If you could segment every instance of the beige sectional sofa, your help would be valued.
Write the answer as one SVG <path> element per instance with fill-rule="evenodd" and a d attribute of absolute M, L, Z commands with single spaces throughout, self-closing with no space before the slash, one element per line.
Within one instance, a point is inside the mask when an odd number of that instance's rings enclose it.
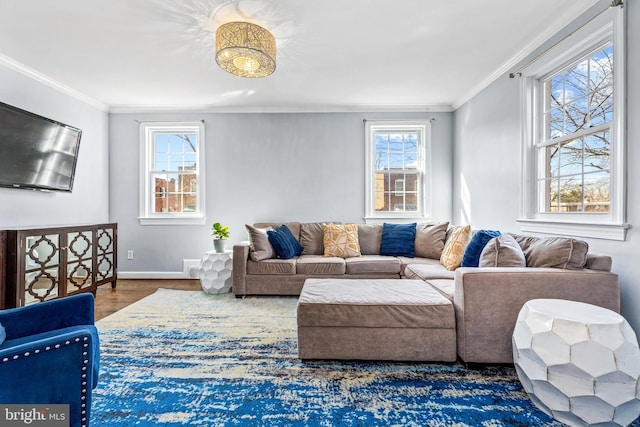
<path fill-rule="evenodd" d="M 545 251 L 545 240 L 533 237 L 512 235 L 526 254 L 526 267 L 460 267 L 450 271 L 441 264 L 439 257 L 452 230 L 447 224 L 417 224 L 415 240 L 415 258 L 379 255 L 382 224 L 357 224 L 361 256 L 345 258 L 326 257 L 320 252 L 322 247 L 322 223 L 286 223 L 288 227 L 305 249 L 301 255 L 285 260 L 271 257 L 257 261 L 252 260 L 251 242 L 235 244 L 233 250 L 233 292 L 238 297 L 246 295 L 299 295 L 307 278 L 417 279 L 441 293 L 454 304 L 458 355 L 465 363 L 512 363 L 511 337 L 518 312 L 527 300 L 539 298 L 561 298 L 594 304 L 619 312 L 620 302 L 618 276 L 610 271 L 612 260 L 607 256 L 587 253 L 585 243 L 571 239 L 549 238 L 550 251 Z M 559 243 L 565 245 L 559 253 L 567 252 L 568 261 L 555 263 L 553 247 Z M 281 223 L 261 223 L 253 225 L 259 229 L 277 227 Z"/>
<path fill-rule="evenodd" d="M 386 256 L 380 255 L 382 224 L 358 224 L 358 234 L 361 256 L 345 258 L 324 256 L 323 233 L 322 223 L 305 223 L 291 222 L 285 224 L 305 249 L 300 256 L 290 259 L 277 259 L 275 255 L 259 261 L 254 261 L 249 241 L 236 244 L 233 248 L 233 292 L 236 296 L 251 295 L 299 295 L 305 280 L 309 278 L 360 278 L 364 279 L 375 278 L 401 278 L 405 268 L 409 264 L 422 263 L 440 266 L 439 257 L 443 248 L 448 224 L 419 224 L 416 233 L 416 258 Z M 260 230 L 279 226 L 283 223 L 257 223 L 252 226 Z M 453 272 L 447 272 L 443 266 L 442 273 L 453 279 Z M 430 255 L 439 259 L 427 258 L 423 255 Z"/>

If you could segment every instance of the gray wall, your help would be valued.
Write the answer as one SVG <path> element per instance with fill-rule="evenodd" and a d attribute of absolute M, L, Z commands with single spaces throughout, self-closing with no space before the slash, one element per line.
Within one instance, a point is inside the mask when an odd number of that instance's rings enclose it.
<path fill-rule="evenodd" d="M 506 74 L 457 110 L 454 115 L 454 180 L 453 217 L 455 223 L 471 223 L 474 228 L 488 228 L 516 232 L 520 232 L 518 223 L 520 195 L 520 128 L 519 107 L 520 91 L 517 79 L 509 79 Z M 619 274 L 622 294 L 622 311 L 637 333 L 640 333 L 640 240 L 637 227 L 640 222 L 640 171 L 634 166 L 640 163 L 640 120 L 640 74 L 636 72 L 640 67 L 640 3 L 626 1 L 627 26 L 627 222 L 632 225 L 624 242 L 595 239 L 586 239 L 591 251 L 611 255 L 613 259 L 613 271 Z"/>
<path fill-rule="evenodd" d="M 0 228 L 19 228 L 85 224 L 107 222 L 109 218 L 108 213 L 108 116 L 106 112 L 4 66 L 0 65 L 0 100 L 4 102 L 35 113 L 82 129 L 82 136 L 73 191 L 71 193 L 49 192 L 0 188 Z"/>
<path fill-rule="evenodd" d="M 110 219 L 119 223 L 119 269 L 121 273 L 134 272 L 183 271 L 182 259 L 199 259 L 205 250 L 212 250 L 210 224 L 217 221 L 230 225 L 231 238 L 227 244 L 228 249 L 235 242 L 247 240 L 244 224 L 262 221 L 314 221 L 333 220 L 345 222 L 363 222 L 364 208 L 364 119 L 386 119 L 403 118 L 416 119 L 435 118 L 432 128 L 432 138 L 434 205 L 433 218 L 448 221 L 451 217 L 451 177 L 452 113 L 365 113 L 227 114 L 110 114 L 111 194 Z M 207 224 L 202 226 L 141 226 L 138 222 L 139 127 L 135 120 L 197 120 L 204 119 L 206 127 L 206 204 Z M 134 260 L 126 260 L 126 250 L 134 249 Z"/>

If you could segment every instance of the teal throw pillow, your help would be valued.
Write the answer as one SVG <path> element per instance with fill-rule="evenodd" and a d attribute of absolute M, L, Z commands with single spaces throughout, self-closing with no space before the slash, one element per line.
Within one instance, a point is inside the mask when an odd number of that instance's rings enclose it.
<path fill-rule="evenodd" d="M 380 255 L 397 256 L 403 256 L 413 258 L 415 257 L 415 245 L 416 223 L 402 224 L 396 224 L 384 223 L 382 233 L 380 249 Z"/>
<path fill-rule="evenodd" d="M 268 239 L 272 246 L 278 258 L 283 259 L 290 259 L 302 253 L 303 247 L 293 235 L 287 226 L 283 224 L 283 225 L 272 230 L 268 230 L 267 233 Z"/>
<path fill-rule="evenodd" d="M 0 323 L 0 345 L 5 341 L 6 337 L 6 332 L 4 327 Z"/>
<path fill-rule="evenodd" d="M 484 248 L 490 240 L 501 235 L 500 231 L 490 230 L 479 230 L 474 233 L 465 250 L 462 261 L 461 267 L 479 267 L 480 256 Z"/>

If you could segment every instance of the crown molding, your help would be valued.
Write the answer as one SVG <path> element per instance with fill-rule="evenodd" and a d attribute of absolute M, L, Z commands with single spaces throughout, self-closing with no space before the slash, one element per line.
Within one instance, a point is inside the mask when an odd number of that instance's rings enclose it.
<path fill-rule="evenodd" d="M 466 103 L 499 78 L 506 75 L 519 64 L 523 62 L 539 48 L 562 30 L 589 10 L 602 0 L 594 0 L 582 5 L 576 2 L 576 8 L 566 11 L 556 20 L 554 24 L 546 28 L 533 40 L 529 43 L 515 55 L 510 58 L 496 69 L 482 81 L 465 94 L 453 102 L 452 107 L 454 111 Z"/>
<path fill-rule="evenodd" d="M 558 17 L 553 24 L 545 28 L 539 35 L 516 54 L 507 60 L 473 88 L 450 104 L 371 104 L 329 105 L 245 106 L 203 105 L 108 105 L 83 93 L 69 87 L 5 55 L 0 53 L 0 64 L 48 86 L 60 92 L 103 111 L 114 113 L 177 113 L 181 112 L 200 113 L 315 113 L 324 112 L 328 113 L 363 112 L 453 112 L 477 95 L 495 81 L 506 74 L 533 54 L 559 32 L 577 18 L 606 0 L 591 0 L 585 3 L 576 2 L 575 7 L 558 13 Z"/>
<path fill-rule="evenodd" d="M 105 112 L 109 112 L 109 106 L 99 101 L 65 85 L 43 74 L 38 72 L 27 66 L 1 53 L 0 54 L 0 64 L 21 74 L 32 79 L 48 86 L 62 93 Z"/>
<path fill-rule="evenodd" d="M 419 112 L 423 113 L 427 112 L 452 112 L 454 107 L 450 104 L 410 105 L 393 104 L 377 105 L 358 104 L 360 105 L 335 105 L 331 106 L 313 105 L 295 106 L 297 105 L 285 106 L 233 106 L 189 105 L 129 105 L 111 106 L 108 112 L 117 114 L 124 113 L 338 113 L 361 112 Z"/>

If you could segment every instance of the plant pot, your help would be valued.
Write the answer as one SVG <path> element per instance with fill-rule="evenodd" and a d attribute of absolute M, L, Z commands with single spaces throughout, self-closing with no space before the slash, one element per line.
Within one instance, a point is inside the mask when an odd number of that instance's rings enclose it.
<path fill-rule="evenodd" d="M 214 239 L 214 248 L 217 253 L 222 253 L 225 251 L 226 239 Z"/>

